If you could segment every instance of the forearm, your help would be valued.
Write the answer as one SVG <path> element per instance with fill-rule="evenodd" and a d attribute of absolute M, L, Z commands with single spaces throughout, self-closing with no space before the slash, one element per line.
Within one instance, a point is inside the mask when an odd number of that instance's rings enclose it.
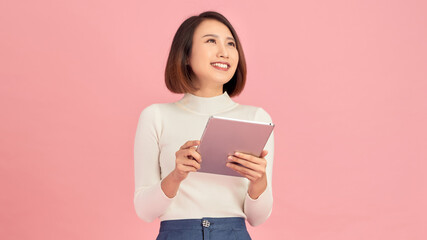
<path fill-rule="evenodd" d="M 271 189 L 268 185 L 268 180 L 264 173 L 264 176 L 259 179 L 259 181 L 253 182 L 250 183 L 247 196 L 245 200 L 244 209 L 247 219 L 251 226 L 256 226 L 264 222 L 268 218 L 271 213 L 272 205 L 272 194 Z"/>
<path fill-rule="evenodd" d="M 267 186 L 265 190 L 257 199 L 253 199 L 247 194 L 244 205 L 244 211 L 246 215 L 248 223 L 252 226 L 256 226 L 261 224 L 267 220 L 271 213 L 273 202 L 273 200 L 271 186 Z"/>
<path fill-rule="evenodd" d="M 143 219 L 144 221 L 151 222 L 163 214 L 170 205 L 172 203 L 173 199 L 166 196 L 161 188 L 161 182 L 160 182 L 148 187 L 141 187 L 135 191 L 134 200 L 134 206 L 137 214 L 139 218 Z"/>
<path fill-rule="evenodd" d="M 164 178 L 161 184 L 161 187 L 163 191 L 167 197 L 171 198 L 175 197 L 178 191 L 180 184 L 182 180 L 177 177 L 174 170 L 169 175 Z"/>
<path fill-rule="evenodd" d="M 265 175 L 256 182 L 250 182 L 249 186 L 248 191 L 249 196 L 253 199 L 256 199 L 266 190 L 267 186 L 267 178 L 265 174 L 263 174 Z"/>
<path fill-rule="evenodd" d="M 137 214 L 140 218 L 148 222 L 150 222 L 157 218 L 164 213 L 169 206 L 172 202 L 178 191 L 180 184 L 182 180 L 177 179 L 173 171 L 166 177 L 162 180 L 156 184 L 149 187 L 145 188 L 138 189 L 135 193 L 134 203 Z"/>

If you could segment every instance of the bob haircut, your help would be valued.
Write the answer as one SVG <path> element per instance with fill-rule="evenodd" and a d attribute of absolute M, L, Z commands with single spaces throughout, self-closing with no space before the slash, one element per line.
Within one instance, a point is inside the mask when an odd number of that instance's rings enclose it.
<path fill-rule="evenodd" d="M 211 11 L 206 11 L 197 16 L 193 16 L 185 20 L 178 29 L 174 37 L 169 54 L 165 71 L 165 82 L 168 89 L 174 93 L 187 93 L 197 90 L 192 83 L 191 77 L 193 73 L 191 66 L 186 64 L 187 60 L 191 53 L 194 32 L 201 22 L 207 19 L 214 19 L 226 25 L 232 34 L 235 40 L 239 58 L 238 64 L 235 72 L 232 78 L 228 82 L 223 85 L 223 92 L 227 91 L 227 94 L 231 97 L 239 95 L 243 90 L 246 80 L 246 63 L 241 43 L 236 32 L 228 20 L 224 16 L 217 12 Z"/>

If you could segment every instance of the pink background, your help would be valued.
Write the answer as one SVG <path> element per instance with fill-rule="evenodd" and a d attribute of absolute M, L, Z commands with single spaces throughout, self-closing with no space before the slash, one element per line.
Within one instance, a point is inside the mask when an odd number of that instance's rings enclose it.
<path fill-rule="evenodd" d="M 163 82 L 165 62 L 174 33 L 185 18 L 206 10 L 217 10 L 225 15 L 235 27 L 242 41 L 248 64 L 248 81 L 246 89 L 235 101 L 262 107 L 268 111 L 276 124 L 276 153 L 273 180 L 275 202 L 272 215 L 263 225 L 249 229 L 254 239 L 293 239 L 358 240 L 362 239 L 413 240 L 427 239 L 427 162 L 427 1 L 366 0 L 358 1 L 325 0 L 281 1 L 147 1 L 125 0 L 22 1 L 2 0 L 0 4 L 0 106 L 1 110 L 0 139 L 0 239 L 154 239 L 160 222 L 146 223 L 136 217 L 133 207 L 133 140 L 140 111 L 151 103 L 177 101 L 182 96 L 169 93 Z"/>

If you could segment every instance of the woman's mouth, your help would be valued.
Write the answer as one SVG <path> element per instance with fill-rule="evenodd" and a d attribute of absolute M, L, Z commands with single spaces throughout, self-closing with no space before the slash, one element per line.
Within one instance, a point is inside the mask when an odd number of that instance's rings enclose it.
<path fill-rule="evenodd" d="M 215 68 L 223 71 L 227 71 L 230 67 L 231 66 L 227 63 L 213 62 L 215 63 L 211 63 L 211 65 Z"/>

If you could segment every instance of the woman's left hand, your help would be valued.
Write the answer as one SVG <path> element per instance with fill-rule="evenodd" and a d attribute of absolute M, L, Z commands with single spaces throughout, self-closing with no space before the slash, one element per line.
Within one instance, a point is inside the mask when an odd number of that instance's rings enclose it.
<path fill-rule="evenodd" d="M 260 157 L 258 157 L 251 155 L 238 152 L 228 157 L 229 162 L 225 165 L 232 169 L 248 179 L 253 183 L 257 183 L 261 180 L 266 180 L 266 170 L 267 162 L 265 158 L 268 152 L 267 150 L 263 150 Z M 233 162 L 241 164 L 241 166 L 237 164 L 233 164 Z"/>

